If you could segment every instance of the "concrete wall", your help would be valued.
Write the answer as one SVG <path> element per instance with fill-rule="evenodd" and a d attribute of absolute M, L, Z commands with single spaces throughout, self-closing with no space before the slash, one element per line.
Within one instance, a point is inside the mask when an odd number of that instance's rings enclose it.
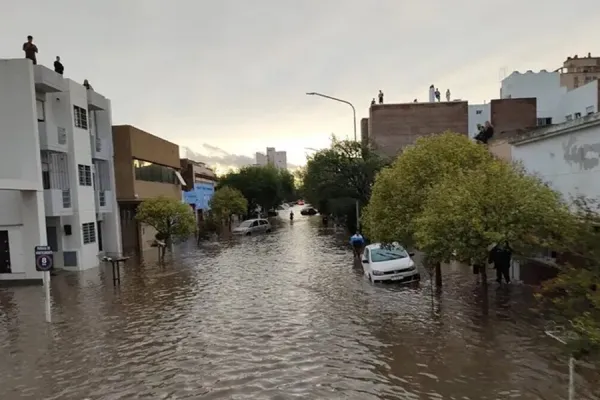
<path fill-rule="evenodd" d="M 417 138 L 428 135 L 441 133 L 448 130 L 459 133 L 468 134 L 468 102 L 442 102 L 440 103 L 421 103 L 387 104 L 371 106 L 368 127 L 369 136 L 377 149 L 383 154 L 392 157 L 396 156 L 403 148 L 416 142 Z"/>
<path fill-rule="evenodd" d="M 600 198 L 600 115 L 595 115 L 557 127 L 553 127 L 545 132 L 542 138 L 530 142 L 515 144 L 512 151 L 513 159 L 522 161 L 529 171 L 537 173 L 554 188 L 562 193 L 566 201 L 575 196 L 582 195 L 592 198 Z"/>
<path fill-rule="evenodd" d="M 536 98 L 517 98 L 515 99 L 500 99 L 492 100 L 490 104 L 491 116 L 490 121 L 494 127 L 494 136 L 501 136 L 503 132 L 509 132 L 521 129 L 532 128 L 536 127 L 537 123 L 536 108 L 537 110 L 537 102 Z"/>
<path fill-rule="evenodd" d="M 537 118 L 549 118 L 553 117 L 558 106 L 561 98 L 568 90 L 560 86 L 560 74 L 557 72 L 548 72 L 543 70 L 537 73 L 530 71 L 523 73 L 516 71 L 504 79 L 501 83 L 501 99 L 512 98 L 529 98 L 533 97 L 537 98 Z"/>
<path fill-rule="evenodd" d="M 556 111 L 554 115 L 553 121 L 560 122 L 564 122 L 570 118 L 575 119 L 576 117 L 575 113 L 580 113 L 580 117 L 586 116 L 591 111 L 594 113 L 599 112 L 598 105 L 600 101 L 600 93 L 598 81 L 594 81 L 568 92 L 561 97 Z"/>
<path fill-rule="evenodd" d="M 362 118 L 360 122 L 360 129 L 361 141 L 363 145 L 365 145 L 369 144 L 369 119 L 367 118 Z"/>

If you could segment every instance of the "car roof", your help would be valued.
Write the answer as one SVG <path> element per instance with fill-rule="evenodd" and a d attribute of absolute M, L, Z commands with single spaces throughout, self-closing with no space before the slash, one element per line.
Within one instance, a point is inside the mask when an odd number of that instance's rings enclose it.
<path fill-rule="evenodd" d="M 379 243 L 373 243 L 366 246 L 365 248 L 370 250 L 377 249 L 381 248 L 381 243 L 377 242 Z M 405 247 L 401 246 L 398 242 L 393 242 L 392 245 L 395 245 L 403 248 Z"/>

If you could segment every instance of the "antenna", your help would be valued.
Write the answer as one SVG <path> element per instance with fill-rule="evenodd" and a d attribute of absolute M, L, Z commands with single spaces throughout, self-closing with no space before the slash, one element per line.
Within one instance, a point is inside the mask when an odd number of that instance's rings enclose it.
<path fill-rule="evenodd" d="M 501 81 L 505 79 L 507 74 L 507 67 L 501 67 L 499 71 L 499 81 Z"/>

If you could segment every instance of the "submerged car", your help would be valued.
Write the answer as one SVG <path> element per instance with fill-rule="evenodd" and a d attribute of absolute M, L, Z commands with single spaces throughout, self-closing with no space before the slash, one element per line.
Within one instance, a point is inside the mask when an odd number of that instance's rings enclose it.
<path fill-rule="evenodd" d="M 365 247 L 361 258 L 364 274 L 371 282 L 386 282 L 390 281 L 405 282 L 420 281 L 420 275 L 415 264 L 411 257 L 415 254 L 407 252 L 399 243 L 395 242 L 390 244 L 373 243 Z"/>
<path fill-rule="evenodd" d="M 232 233 L 236 235 L 244 235 L 249 236 L 253 234 L 260 233 L 269 233 L 272 229 L 270 224 L 268 220 L 260 218 L 256 219 L 251 219 L 243 221 L 240 225 L 232 230 Z"/>
<path fill-rule="evenodd" d="M 306 207 L 300 211 L 301 215 L 316 215 L 318 212 L 315 208 L 311 207 Z"/>

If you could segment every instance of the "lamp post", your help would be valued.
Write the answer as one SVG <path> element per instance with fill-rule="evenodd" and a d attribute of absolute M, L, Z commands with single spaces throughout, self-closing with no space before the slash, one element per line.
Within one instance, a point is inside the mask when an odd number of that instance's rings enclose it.
<path fill-rule="evenodd" d="M 356 111 L 354 106 L 351 102 L 341 99 L 315 92 L 309 92 L 305 95 L 313 96 L 317 96 L 349 105 L 352 108 L 353 114 L 354 141 L 357 142 L 357 132 Z M 359 202 L 357 198 L 355 206 L 356 211 L 356 215 L 357 231 L 360 227 L 360 219 Z"/>

